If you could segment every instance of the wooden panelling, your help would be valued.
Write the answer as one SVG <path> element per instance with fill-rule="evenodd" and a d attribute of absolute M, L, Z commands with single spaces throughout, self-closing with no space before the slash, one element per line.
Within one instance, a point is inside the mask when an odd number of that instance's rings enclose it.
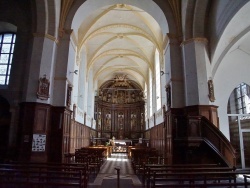
<path fill-rule="evenodd" d="M 19 146 L 19 160 L 26 161 L 32 160 L 33 161 L 43 161 L 41 162 L 47 161 L 48 157 L 49 149 L 49 141 L 50 143 L 49 135 L 50 113 L 50 109 L 51 109 L 50 105 L 39 103 L 21 103 L 20 106 L 20 121 L 19 128 L 18 132 L 19 136 L 18 142 Z M 45 151 L 37 151 L 32 150 L 33 135 L 42 135 L 46 137 L 45 144 Z"/>
<path fill-rule="evenodd" d="M 160 124 L 150 129 L 150 147 L 153 148 L 157 149 L 159 155 L 164 156 L 165 152 L 165 130 L 163 122 L 162 124 Z"/>
<path fill-rule="evenodd" d="M 212 105 L 193 105 L 195 106 L 191 106 L 185 107 L 185 114 L 187 115 L 194 116 L 198 116 L 200 115 L 205 117 L 217 127 L 219 128 L 219 124 L 218 117 L 217 108 L 219 107 Z"/>
<path fill-rule="evenodd" d="M 71 124 L 71 128 L 70 133 L 71 131 L 70 138 L 70 153 L 74 153 L 76 149 L 80 149 L 80 148 L 89 146 L 90 144 L 90 137 L 91 133 L 90 133 L 91 128 L 84 125 L 80 123 L 73 120 L 72 120 Z"/>
<path fill-rule="evenodd" d="M 71 113 L 72 113 L 68 108 L 64 107 L 54 107 L 52 108 L 51 117 L 51 131 L 50 138 L 51 142 L 50 143 L 50 155 L 49 161 L 54 162 L 63 162 L 64 160 L 65 155 L 70 153 L 70 133 L 71 117 Z"/>
<path fill-rule="evenodd" d="M 46 132 L 49 122 L 49 114 L 50 108 L 46 106 L 37 106 L 36 109 L 35 117 L 34 130 L 32 131 L 39 133 L 39 132 L 43 133 Z"/>
<path fill-rule="evenodd" d="M 144 102 L 139 102 L 128 104 L 114 104 L 101 101 L 97 100 L 96 102 L 97 116 L 97 130 L 98 132 L 97 137 L 99 138 L 110 139 L 114 137 L 118 139 L 139 139 L 143 133 L 145 129 L 144 120 Z"/>

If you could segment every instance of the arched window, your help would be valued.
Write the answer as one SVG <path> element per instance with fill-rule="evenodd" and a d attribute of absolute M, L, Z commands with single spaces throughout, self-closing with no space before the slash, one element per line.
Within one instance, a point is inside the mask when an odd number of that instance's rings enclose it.
<path fill-rule="evenodd" d="M 16 38 L 16 34 L 12 33 L 4 33 L 0 34 L 0 85 L 8 85 L 9 83 L 10 72 L 11 68 L 13 55 L 15 43 Z"/>
<path fill-rule="evenodd" d="M 238 85 L 231 94 L 228 104 L 228 113 L 231 114 L 249 114 L 250 112 L 250 86 L 244 83 L 242 83 Z"/>

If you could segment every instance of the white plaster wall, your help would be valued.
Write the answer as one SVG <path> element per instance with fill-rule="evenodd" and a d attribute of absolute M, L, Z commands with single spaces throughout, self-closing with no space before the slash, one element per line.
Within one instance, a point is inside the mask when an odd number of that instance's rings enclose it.
<path fill-rule="evenodd" d="M 34 48 L 33 53 L 32 51 L 31 61 L 33 62 L 30 67 L 30 73 L 28 86 L 26 100 L 30 102 L 38 102 L 50 104 L 53 94 L 52 92 L 53 84 L 52 82 L 54 77 L 54 71 L 53 73 L 54 67 L 54 62 L 56 45 L 54 41 L 47 38 L 39 37 L 35 37 L 34 40 L 33 46 L 37 46 L 39 48 Z M 38 99 L 36 93 L 37 93 L 38 85 L 39 78 L 42 78 L 46 74 L 46 78 L 50 80 L 51 85 L 50 86 L 50 98 L 47 100 L 42 100 Z M 40 53 L 40 48 L 43 48 L 42 53 Z"/>
<path fill-rule="evenodd" d="M 151 116 L 149 119 L 149 129 L 153 127 L 154 127 L 154 116 Z"/>
<path fill-rule="evenodd" d="M 250 82 L 249 72 L 250 68 L 249 58 L 250 54 L 249 45 L 250 38 L 248 34 L 250 30 L 250 2 L 243 7 L 235 15 L 228 24 L 220 38 L 215 52 L 213 57 L 211 61 L 211 77 L 213 77 L 214 83 L 215 100 L 214 105 L 218 105 L 218 113 L 220 129 L 226 137 L 230 139 L 227 111 L 227 104 L 231 93 L 234 89 L 234 88 L 244 81 L 248 85 Z M 215 17 L 212 18 L 218 27 L 213 29 L 222 32 L 219 28 L 223 28 L 222 26 L 227 18 L 233 10 L 233 7 L 227 6 L 227 9 L 223 9 L 223 6 L 226 6 L 228 1 L 223 2 L 219 1 L 216 14 L 211 14 Z M 224 15 L 219 15 L 227 10 L 231 10 L 226 13 L 228 16 Z M 244 1 L 237 1 L 237 4 L 242 2 Z M 243 23 L 242 20 L 246 20 Z M 212 45 L 213 47 L 213 40 Z"/>
<path fill-rule="evenodd" d="M 213 35 L 218 35 L 223 32 L 222 31 L 223 27 L 227 24 L 228 24 L 226 27 L 217 44 L 212 52 L 212 55 L 211 63 L 213 67 L 213 74 L 215 74 L 217 67 L 218 69 L 219 64 L 232 46 L 234 41 L 240 38 L 245 34 L 250 31 L 250 21 L 249 17 L 250 9 L 250 2 L 248 3 L 238 11 L 236 15 L 231 19 L 229 23 L 224 23 L 227 21 L 228 17 L 230 17 L 233 12 L 242 1 L 232 1 L 235 3 L 234 6 L 229 7 L 229 3 L 233 3 L 228 0 L 220 0 L 217 4 L 217 9 L 213 14 L 209 14 L 212 16 L 210 20 L 214 20 L 211 26 L 215 24 L 215 26 L 210 30 L 214 30 L 215 34 Z M 212 48 L 215 42 L 218 38 L 218 36 L 212 36 L 211 41 Z"/>
<path fill-rule="evenodd" d="M 74 73 L 72 73 L 76 70 L 78 70 L 78 68 L 76 64 L 76 53 L 75 48 L 72 42 L 71 41 L 69 48 L 68 58 L 67 71 L 66 75 L 67 77 L 68 82 L 73 85 L 74 88 L 74 83 L 73 79 L 79 76 Z"/>
<path fill-rule="evenodd" d="M 247 54 L 239 50 L 234 50 L 223 59 L 214 76 L 214 87 L 216 102 L 215 100 L 215 105 L 219 106 L 218 111 L 220 129 L 228 139 L 229 137 L 229 126 L 227 112 L 227 104 L 231 93 L 234 89 L 237 86 L 241 83 L 244 82 L 249 85 L 250 85 L 250 79 L 249 75 L 250 65 L 249 61 L 250 55 Z"/>
<path fill-rule="evenodd" d="M 84 111 L 78 107 L 76 109 L 76 118 L 75 116 L 76 121 L 82 123 L 83 125 L 84 121 Z"/>
<path fill-rule="evenodd" d="M 208 91 L 207 78 L 206 53 L 207 55 L 205 45 L 207 45 L 203 42 L 195 42 L 196 63 L 197 73 L 198 85 L 199 99 L 198 104 L 201 105 L 208 105 L 209 103 Z"/>
<path fill-rule="evenodd" d="M 158 110 L 155 114 L 156 121 L 156 125 L 157 125 L 163 122 L 163 113 L 162 108 Z"/>
<path fill-rule="evenodd" d="M 185 95 L 186 105 L 188 106 L 200 104 L 198 102 L 199 97 L 198 92 L 197 81 L 197 70 L 196 66 L 197 66 L 195 50 L 195 44 L 194 42 L 190 42 L 184 45 L 183 46 L 183 51 L 182 49 L 183 55 L 183 59 L 185 86 Z"/>
<path fill-rule="evenodd" d="M 93 86 L 93 71 L 91 68 L 88 75 L 88 89 L 86 93 L 87 93 L 87 104 L 86 102 L 87 108 L 87 113 L 89 116 L 93 116 L 94 114 L 93 115 L 94 109 L 93 110 L 94 104 L 93 102 L 94 98 L 94 94 L 95 94 Z"/>

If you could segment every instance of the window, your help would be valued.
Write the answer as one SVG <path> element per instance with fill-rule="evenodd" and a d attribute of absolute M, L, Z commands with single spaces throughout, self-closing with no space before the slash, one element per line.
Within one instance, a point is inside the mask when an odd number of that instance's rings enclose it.
<path fill-rule="evenodd" d="M 237 88 L 236 87 L 234 91 L 235 97 L 236 109 L 238 114 L 244 114 L 248 113 L 247 111 L 247 107 L 250 105 L 245 103 L 249 101 L 245 99 L 249 99 L 250 89 L 250 87 L 244 83 L 241 83 Z"/>
<path fill-rule="evenodd" d="M 156 105 L 158 111 L 161 107 L 161 82 L 160 78 L 161 80 L 160 75 L 160 63 L 159 54 L 158 50 L 156 50 L 155 55 L 155 77 L 156 77 L 155 81 L 156 87 Z"/>
<path fill-rule="evenodd" d="M 144 89 L 145 87 L 144 94 L 144 99 L 147 99 L 147 85 L 145 82 Z M 145 119 L 149 118 L 148 117 L 147 103 L 145 103 Z"/>
<path fill-rule="evenodd" d="M 153 95 L 152 91 L 153 93 L 152 88 L 152 73 L 150 69 L 149 72 L 149 101 L 148 99 L 149 105 L 149 116 L 152 116 L 153 112 L 152 105 L 152 93 Z"/>
<path fill-rule="evenodd" d="M 13 55 L 16 36 L 14 33 L 3 33 L 5 34 L 0 34 L 0 85 L 8 85 L 9 83 L 10 72 L 11 68 Z"/>
<path fill-rule="evenodd" d="M 250 88 L 247 84 L 243 83 L 242 83 L 236 87 L 232 93 L 229 100 L 228 107 L 228 113 L 235 114 L 249 114 L 250 112 Z"/>

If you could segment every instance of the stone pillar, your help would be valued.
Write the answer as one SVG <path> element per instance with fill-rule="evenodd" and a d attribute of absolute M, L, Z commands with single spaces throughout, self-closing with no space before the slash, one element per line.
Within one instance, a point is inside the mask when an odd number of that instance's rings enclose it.
<path fill-rule="evenodd" d="M 185 96 L 186 106 L 199 105 L 208 105 L 209 103 L 209 99 L 208 94 L 209 96 L 208 85 L 208 81 L 210 73 L 209 61 L 207 57 L 207 50 L 206 48 L 207 44 L 207 40 L 204 38 L 195 38 L 185 41 L 181 44 L 183 57 L 184 74 L 185 84 Z"/>
<path fill-rule="evenodd" d="M 55 70 L 54 84 L 54 88 L 53 95 L 54 93 L 53 102 L 53 106 L 66 106 L 66 94 L 68 82 L 67 77 L 68 56 L 69 54 L 70 36 L 72 31 L 73 30 L 65 30 L 61 38 L 58 46 L 58 50 L 57 54 L 58 54 L 56 61 Z"/>
<path fill-rule="evenodd" d="M 25 97 L 25 101 L 30 102 L 34 102 L 45 103 L 50 104 L 51 100 L 52 92 L 51 88 L 53 87 L 54 68 L 54 64 L 55 54 L 57 46 L 57 40 L 52 36 L 45 34 L 38 33 L 34 33 L 33 50 L 31 56 L 31 62 L 29 72 L 29 73 L 26 96 Z M 50 97 L 46 100 L 42 99 L 42 100 L 37 97 L 37 92 L 39 83 L 39 79 L 43 78 L 46 77 L 50 83 L 49 93 Z"/>
<path fill-rule="evenodd" d="M 166 61 L 165 70 L 165 74 L 161 76 L 165 76 L 166 82 L 166 86 L 164 87 L 168 88 L 170 93 L 166 94 L 166 96 L 168 99 L 170 95 L 171 99 L 169 100 L 167 99 L 167 107 L 170 108 L 178 108 L 183 107 L 185 103 L 184 98 L 184 93 L 183 72 L 183 66 L 181 56 L 180 42 L 178 38 L 172 34 L 168 34 L 169 41 L 169 45 L 167 50 L 165 54 L 165 63 Z"/>

